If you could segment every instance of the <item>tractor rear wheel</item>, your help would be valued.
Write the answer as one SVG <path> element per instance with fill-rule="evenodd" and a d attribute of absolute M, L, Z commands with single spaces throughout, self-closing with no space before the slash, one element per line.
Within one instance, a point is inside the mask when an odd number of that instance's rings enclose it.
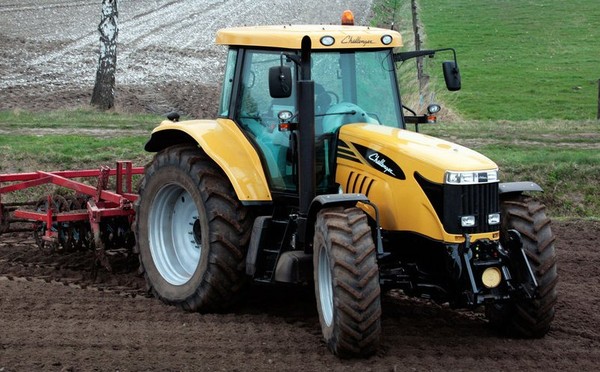
<path fill-rule="evenodd" d="M 541 338 L 548 332 L 555 313 L 555 305 L 557 300 L 556 285 L 558 280 L 554 242 L 555 238 L 551 230 L 550 222 L 545 213 L 545 206 L 531 197 L 521 195 L 502 201 L 501 206 L 502 219 L 501 235 L 506 236 L 508 230 L 514 229 L 520 233 L 524 250 L 538 284 L 537 296 L 533 299 L 517 298 L 512 303 L 487 305 L 486 314 L 492 326 L 502 333 L 511 336 L 529 338 Z"/>
<path fill-rule="evenodd" d="M 248 212 L 240 203 L 229 181 L 216 164 L 195 146 L 177 145 L 166 149 L 157 154 L 146 170 L 140 189 L 140 197 L 136 203 L 136 221 L 135 226 L 137 250 L 139 254 L 140 268 L 152 293 L 164 302 L 191 311 L 220 311 L 232 303 L 246 282 L 244 262 L 251 224 Z"/>
<path fill-rule="evenodd" d="M 314 254 L 313 258 L 316 300 L 322 332 L 328 347 L 334 354 L 343 357 L 366 357 L 375 353 L 379 344 L 381 332 L 381 310 L 379 276 L 375 247 L 366 215 L 363 211 L 357 208 L 347 208 L 337 207 L 323 209 L 318 213 L 313 244 Z"/>

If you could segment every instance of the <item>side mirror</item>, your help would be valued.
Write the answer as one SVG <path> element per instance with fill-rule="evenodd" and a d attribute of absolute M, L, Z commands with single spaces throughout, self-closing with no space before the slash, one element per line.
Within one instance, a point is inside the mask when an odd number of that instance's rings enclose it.
<path fill-rule="evenodd" d="M 292 90 L 292 74 L 290 66 L 285 66 L 277 66 L 269 68 L 269 91 L 272 98 L 287 98 L 291 96 Z"/>
<path fill-rule="evenodd" d="M 449 91 L 457 91 L 461 89 L 461 81 L 460 72 L 457 65 L 455 61 L 444 61 L 442 65 L 446 86 Z"/>

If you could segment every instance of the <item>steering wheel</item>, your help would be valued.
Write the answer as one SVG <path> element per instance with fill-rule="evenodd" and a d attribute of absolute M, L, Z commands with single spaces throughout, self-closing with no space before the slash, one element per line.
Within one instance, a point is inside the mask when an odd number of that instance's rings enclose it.
<path fill-rule="evenodd" d="M 338 94 L 332 91 L 325 91 L 325 94 L 329 95 L 333 97 L 335 101 L 333 104 L 339 104 L 340 102 L 340 100 Z"/>

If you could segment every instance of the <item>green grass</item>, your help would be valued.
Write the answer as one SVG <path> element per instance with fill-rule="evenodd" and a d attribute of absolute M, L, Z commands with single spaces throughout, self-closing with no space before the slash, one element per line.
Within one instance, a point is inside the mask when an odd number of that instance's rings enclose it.
<path fill-rule="evenodd" d="M 75 111 L 59 111 L 43 113 L 35 113 L 20 111 L 0 111 L 0 173 L 9 173 L 39 170 L 95 169 L 103 165 L 113 166 L 117 160 L 132 160 L 135 165 L 144 165 L 152 155 L 144 151 L 144 144 L 148 140 L 151 130 L 163 119 L 159 116 L 142 114 L 138 115 L 99 112 L 94 110 L 77 110 Z"/>
<path fill-rule="evenodd" d="M 0 150 L 3 155 L 0 161 L 0 172 L 5 173 L 19 172 L 37 170 L 56 170 L 86 168 L 97 168 L 101 165 L 113 166 L 117 160 L 130 160 L 145 161 L 147 157 L 143 149 L 145 143 L 150 136 L 141 136 L 110 138 L 100 138 L 92 136 L 78 135 L 50 135 L 38 136 L 14 134 L 0 136 Z"/>
<path fill-rule="evenodd" d="M 430 93 L 419 98 L 415 64 L 412 60 L 399 67 L 403 102 L 421 112 L 432 99 L 443 103 L 442 117 L 447 124 L 420 127 L 423 132 L 464 145 L 488 156 L 499 165 L 502 181 L 534 181 L 546 191 L 538 196 L 549 208 L 549 213 L 554 217 L 600 218 L 600 122 L 596 121 L 600 51 L 598 44 L 600 37 L 600 8 L 595 0 L 578 0 L 566 3 L 558 0 L 535 1 L 501 0 L 480 1 L 470 0 L 423 0 L 419 2 L 425 33 L 424 49 L 455 47 L 464 84 L 460 92 L 445 91 L 441 69 L 441 61 L 450 59 L 450 55 L 439 54 L 435 59 L 425 59 L 426 72 L 431 76 Z M 393 15 L 405 42 L 404 50 L 414 50 L 410 1 L 375 0 L 373 25 L 389 28 Z"/>
<path fill-rule="evenodd" d="M 113 129 L 121 129 L 150 130 L 164 118 L 156 115 L 146 114 L 124 114 L 113 112 L 101 112 L 93 110 L 77 109 L 79 110 L 66 110 L 38 113 L 29 112 L 20 110 L 4 111 L 0 111 L 0 130 L 5 129 L 32 128 L 61 128 L 66 129 L 70 128 Z"/>
<path fill-rule="evenodd" d="M 600 7 L 597 0 L 574 0 L 567 2 L 560 0 L 493 0 L 485 1 L 463 0 L 420 0 L 422 22 L 425 24 L 426 38 L 425 48 L 454 47 L 457 51 L 464 88 L 451 99 L 454 107 L 464 118 L 486 120 L 508 120 L 555 119 L 583 120 L 596 118 L 597 112 L 600 51 Z M 430 74 L 438 80 L 441 75 L 436 64 L 432 65 Z"/>
<path fill-rule="evenodd" d="M 558 217 L 600 218 L 600 127 L 596 121 L 538 121 L 521 122 L 495 121 L 468 121 L 434 125 L 421 125 L 421 132 L 459 143 L 482 153 L 496 161 L 500 168 L 502 181 L 534 181 L 546 190 L 538 196 L 548 205 L 550 216 Z M 0 173 L 23 172 L 37 170 L 95 169 L 102 165 L 114 166 L 115 160 L 132 160 L 135 165 L 145 165 L 153 155 L 142 149 L 149 136 L 150 131 L 162 118 L 156 117 L 90 112 L 78 112 L 78 118 L 61 124 L 58 120 L 52 124 L 52 130 L 41 134 L 31 134 L 40 131 L 40 124 L 51 117 L 74 116 L 69 112 L 59 112 L 35 114 L 27 113 L 5 113 L 0 113 L 0 130 L 5 131 L 0 137 Z M 124 132 L 117 128 L 115 123 L 123 123 L 128 129 Z M 96 128 L 101 130 L 80 133 L 80 128 Z"/>

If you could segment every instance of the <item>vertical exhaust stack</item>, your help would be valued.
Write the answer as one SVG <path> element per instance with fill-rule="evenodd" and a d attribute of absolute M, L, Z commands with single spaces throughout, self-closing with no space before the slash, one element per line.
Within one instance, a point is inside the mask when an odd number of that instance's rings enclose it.
<path fill-rule="evenodd" d="M 314 83 L 311 79 L 311 50 L 312 44 L 309 36 L 305 36 L 302 40 L 301 49 L 300 77 L 297 83 L 298 92 L 297 99 L 297 106 L 299 109 L 299 143 L 298 147 L 299 199 L 298 238 L 301 244 L 305 243 L 306 227 L 306 221 L 311 203 L 316 194 L 315 161 L 314 94 Z"/>

